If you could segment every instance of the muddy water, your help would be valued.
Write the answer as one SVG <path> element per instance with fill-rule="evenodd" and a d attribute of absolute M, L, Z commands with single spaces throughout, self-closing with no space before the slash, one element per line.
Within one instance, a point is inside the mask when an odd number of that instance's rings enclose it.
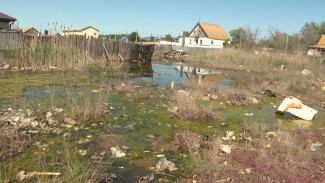
<path fill-rule="evenodd" d="M 128 155 L 124 158 L 116 159 L 107 154 L 103 158 L 109 162 L 114 162 L 114 165 L 107 165 L 105 172 L 116 174 L 118 178 L 115 182 L 135 182 L 139 177 L 148 174 L 150 167 L 154 167 L 158 160 L 157 155 L 162 154 L 175 163 L 179 170 L 170 173 L 179 178 L 183 177 L 190 160 L 176 152 L 165 151 L 174 129 L 184 128 L 193 130 L 206 135 L 224 136 L 226 131 L 232 130 L 238 135 L 245 123 L 251 123 L 255 122 L 269 124 L 274 128 L 279 127 L 297 130 L 301 129 L 300 125 L 293 122 L 297 118 L 275 114 L 272 103 L 279 105 L 281 101 L 267 98 L 267 103 L 252 107 L 236 107 L 227 105 L 214 101 L 208 101 L 215 111 L 219 111 L 229 127 L 221 127 L 220 122 L 210 123 L 204 123 L 196 121 L 183 121 L 169 118 L 171 113 L 167 110 L 170 104 L 168 99 L 170 81 L 175 81 L 178 88 L 182 88 L 184 82 L 190 79 L 202 79 L 217 85 L 230 84 L 234 81 L 226 76 L 227 70 L 211 70 L 203 68 L 194 68 L 189 66 L 153 64 L 141 67 L 129 66 L 125 67 L 123 71 L 108 70 L 104 71 L 91 70 L 87 71 L 69 71 L 37 72 L 33 71 L 11 72 L 0 71 L 0 109 L 15 107 L 21 108 L 25 107 L 36 106 L 40 103 L 49 106 L 54 105 L 65 109 L 66 102 L 69 98 L 69 94 L 78 94 L 98 95 L 97 91 L 104 87 L 110 87 L 114 84 L 129 81 L 144 81 L 158 84 L 155 88 L 156 94 L 143 98 L 135 98 L 123 93 L 118 93 L 112 90 L 108 97 L 109 106 L 107 112 L 110 116 L 105 122 L 95 125 L 82 125 L 77 128 L 69 128 L 62 126 L 51 126 L 52 130 L 42 133 L 34 138 L 39 142 L 50 145 L 44 151 L 38 146 L 33 146 L 27 151 L 15 157 L 11 164 L 12 170 L 7 177 L 14 177 L 19 170 L 23 169 L 28 172 L 35 171 L 64 171 L 63 167 L 55 167 L 48 165 L 54 159 L 59 162 L 64 160 L 64 152 L 67 148 L 73 151 L 80 149 L 87 149 L 88 155 L 80 156 L 77 152 L 73 153 L 75 158 L 81 162 L 88 159 L 92 156 L 98 156 L 103 151 L 109 151 L 109 146 L 116 145 L 124 148 Z M 305 123 L 310 128 L 316 128 L 324 126 L 324 116 L 316 115 L 314 121 Z M 160 178 L 168 179 L 172 183 L 174 178 L 157 175 L 156 181 Z M 59 128 L 64 132 L 57 134 L 52 131 Z M 0 167 L 3 173 L 6 164 L 2 163 Z M 82 144 L 76 143 L 80 140 L 90 140 Z M 70 133 L 70 136 L 63 137 L 64 133 Z"/>

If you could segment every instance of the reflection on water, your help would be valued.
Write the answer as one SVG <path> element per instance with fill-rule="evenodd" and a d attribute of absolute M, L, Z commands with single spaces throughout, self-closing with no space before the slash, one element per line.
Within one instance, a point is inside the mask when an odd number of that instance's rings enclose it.
<path fill-rule="evenodd" d="M 183 64 L 169 65 L 155 64 L 151 64 L 153 65 L 145 66 L 146 67 L 152 67 L 153 72 L 153 76 L 151 77 L 141 77 L 141 80 L 150 81 L 161 84 L 168 85 L 173 81 L 178 85 L 182 85 L 185 81 L 190 80 L 194 80 L 198 81 L 202 76 L 202 81 L 212 85 L 224 84 L 233 82 L 234 81 L 228 78 L 227 78 L 225 74 L 223 74 L 219 71 L 214 71 L 204 68 L 197 68 L 189 66 Z"/>

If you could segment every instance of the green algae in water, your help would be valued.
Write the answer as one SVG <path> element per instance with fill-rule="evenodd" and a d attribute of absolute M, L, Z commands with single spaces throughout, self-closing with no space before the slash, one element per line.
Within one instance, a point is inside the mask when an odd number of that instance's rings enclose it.
<path fill-rule="evenodd" d="M 34 145 L 25 152 L 13 158 L 8 162 L 0 162 L 2 177 L 13 179 L 20 170 L 30 171 L 52 171 L 67 172 L 67 168 L 52 166 L 53 161 L 67 163 L 65 150 L 69 149 L 69 156 L 77 174 L 90 158 L 97 138 L 101 133 L 114 135 L 118 134 L 125 137 L 129 148 L 127 157 L 117 160 L 117 166 L 108 166 L 106 172 L 116 173 L 125 181 L 134 181 L 137 176 L 146 174 L 149 170 L 132 163 L 130 162 L 150 159 L 154 162 L 158 161 L 157 154 L 163 154 L 174 162 L 180 170 L 171 173 L 180 177 L 187 166 L 195 166 L 191 159 L 181 156 L 179 152 L 163 151 L 154 143 L 162 139 L 167 143 L 171 140 L 175 129 L 189 129 L 204 135 L 223 137 L 226 131 L 234 131 L 236 136 L 245 127 L 245 123 L 262 123 L 270 125 L 277 125 L 281 119 L 283 128 L 292 129 L 299 129 L 296 125 L 290 122 L 290 118 L 276 114 L 270 102 L 280 104 L 281 100 L 267 100 L 267 104 L 261 104 L 257 108 L 252 106 L 244 107 L 232 106 L 211 101 L 206 102 L 206 106 L 212 104 L 214 110 L 219 112 L 229 127 L 220 127 L 220 121 L 205 123 L 197 121 L 184 121 L 170 118 L 171 113 L 167 109 L 170 104 L 166 98 L 168 91 L 161 85 L 167 85 L 174 76 L 174 70 L 159 74 L 159 81 L 151 78 L 152 76 L 146 77 L 140 76 L 140 79 L 158 82 L 165 82 L 159 84 L 152 97 L 138 99 L 133 95 L 110 93 L 107 101 L 113 109 L 107 108 L 110 115 L 106 121 L 95 126 L 87 125 L 82 129 L 75 131 L 66 129 L 60 134 L 42 134 L 34 139 L 51 145 L 44 151 Z M 7 107 L 23 98 L 49 106 L 54 104 L 50 101 L 51 93 L 46 91 L 52 88 L 56 107 L 62 107 L 66 99 L 66 88 L 73 93 L 86 93 L 90 95 L 97 95 L 97 93 L 92 93 L 91 90 L 97 89 L 104 85 L 109 86 L 115 82 L 125 81 L 129 76 L 124 73 L 84 72 L 59 72 L 20 73 L 2 73 L 0 80 L 1 101 L 3 106 Z M 324 126 L 324 116 L 316 115 L 310 128 L 318 128 Z M 88 134 L 94 137 L 90 142 L 78 145 L 77 140 L 85 140 Z M 88 155 L 84 157 L 77 153 L 78 149 L 88 149 Z M 130 77 L 139 81 L 138 75 L 133 73 Z M 63 138 L 63 133 L 71 133 L 68 139 Z M 149 134 L 154 135 L 154 139 L 147 138 Z M 253 113 L 253 116 L 246 116 L 245 113 Z M 11 168 L 8 168 L 8 163 L 11 163 Z M 117 168 L 124 167 L 124 169 Z"/>

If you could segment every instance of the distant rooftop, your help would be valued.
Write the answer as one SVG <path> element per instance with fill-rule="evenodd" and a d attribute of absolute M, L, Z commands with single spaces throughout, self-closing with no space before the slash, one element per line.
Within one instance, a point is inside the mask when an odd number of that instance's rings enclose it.
<path fill-rule="evenodd" d="M 317 45 L 314 45 L 310 47 L 317 48 L 325 48 L 325 34 L 323 35 L 322 36 Z"/>
<path fill-rule="evenodd" d="M 89 28 L 92 28 L 98 31 L 99 33 L 99 30 L 91 26 L 86 26 L 88 27 L 76 27 L 68 28 L 68 30 L 63 30 L 63 32 L 77 32 L 82 31 Z"/>
<path fill-rule="evenodd" d="M 3 21 L 12 22 L 16 21 L 16 19 L 12 17 L 0 12 L 0 21 Z"/>

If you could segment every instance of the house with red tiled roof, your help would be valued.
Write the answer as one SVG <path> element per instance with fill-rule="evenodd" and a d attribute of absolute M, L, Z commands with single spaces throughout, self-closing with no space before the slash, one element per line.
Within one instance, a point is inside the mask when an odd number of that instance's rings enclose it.
<path fill-rule="evenodd" d="M 16 20 L 16 19 L 10 16 L 0 12 L 0 29 L 10 29 L 12 25 Z"/>
<path fill-rule="evenodd" d="M 229 36 L 227 34 L 221 26 L 207 23 L 199 22 L 194 27 L 189 34 L 189 36 L 185 38 L 185 46 L 194 47 L 204 47 L 219 48 L 223 48 L 223 44 L 226 40 L 230 40 Z M 183 39 L 184 38 L 180 38 L 179 43 L 182 43 Z"/>
<path fill-rule="evenodd" d="M 310 45 L 310 50 L 308 51 L 308 55 L 311 56 L 325 57 L 325 34 L 323 35 L 322 36 L 319 41 L 318 44 L 311 46 Z"/>

